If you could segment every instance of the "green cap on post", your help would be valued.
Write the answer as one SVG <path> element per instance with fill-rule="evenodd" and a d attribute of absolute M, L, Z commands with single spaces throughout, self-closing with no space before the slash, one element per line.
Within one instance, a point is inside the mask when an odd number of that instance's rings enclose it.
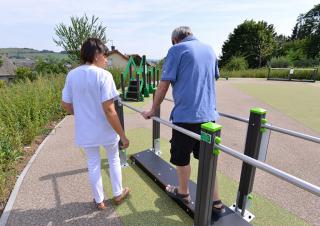
<path fill-rule="evenodd" d="M 266 114 L 267 111 L 264 109 L 257 107 L 253 108 L 252 109 L 251 107 L 250 112 L 261 115 Z"/>
<path fill-rule="evenodd" d="M 218 124 L 211 122 L 206 122 L 208 123 L 201 124 L 201 129 L 204 129 L 213 133 L 221 130 L 222 128 L 222 126 Z"/>

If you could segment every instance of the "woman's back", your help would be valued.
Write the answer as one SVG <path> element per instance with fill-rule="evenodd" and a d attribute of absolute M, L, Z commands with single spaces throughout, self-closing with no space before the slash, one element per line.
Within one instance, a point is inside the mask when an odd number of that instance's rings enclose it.
<path fill-rule="evenodd" d="M 102 107 L 102 102 L 113 98 L 119 95 L 118 94 L 112 76 L 108 71 L 93 65 L 82 65 L 69 72 L 66 81 L 66 85 L 64 91 L 63 90 L 65 96 L 69 96 L 70 100 L 73 104 L 75 118 L 76 140 L 77 145 L 82 146 L 94 146 L 105 145 L 116 142 L 119 140 L 118 136 L 106 118 L 105 114 Z"/>

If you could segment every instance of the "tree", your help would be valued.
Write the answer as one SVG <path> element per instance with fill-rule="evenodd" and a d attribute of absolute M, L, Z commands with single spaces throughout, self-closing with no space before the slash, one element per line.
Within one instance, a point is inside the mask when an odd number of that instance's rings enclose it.
<path fill-rule="evenodd" d="M 256 22 L 252 20 L 249 21 L 247 20 L 241 24 L 237 26 L 224 43 L 222 49 L 222 54 L 220 63 L 222 67 L 229 62 L 233 56 L 243 56 L 246 60 L 250 68 L 260 67 L 266 64 L 271 57 L 275 49 L 276 44 L 275 39 L 276 34 L 274 28 L 272 24 L 268 25 L 265 21 L 260 21 Z"/>
<path fill-rule="evenodd" d="M 105 32 L 107 28 L 101 24 L 103 23 L 98 23 L 99 18 L 94 16 L 90 19 L 85 15 L 81 17 L 71 17 L 71 26 L 64 25 L 66 24 L 61 23 L 55 27 L 55 33 L 58 38 L 53 40 L 57 45 L 62 47 L 68 54 L 71 59 L 76 61 L 80 61 L 80 51 L 82 43 L 89 37 L 99 38 L 102 42 L 107 43 Z"/>
<path fill-rule="evenodd" d="M 0 68 L 3 64 L 3 60 L 1 54 L 0 57 Z"/>
<path fill-rule="evenodd" d="M 277 57 L 285 56 L 286 54 L 286 47 L 288 42 L 290 42 L 290 37 L 288 36 L 282 35 L 278 35 L 275 37 L 275 41 L 276 45 L 275 50 L 273 54 L 273 57 L 279 58 Z"/>
<path fill-rule="evenodd" d="M 229 71 L 233 71 L 244 70 L 248 69 L 248 64 L 244 57 L 238 56 L 233 56 L 229 62 L 222 68 Z"/>
<path fill-rule="evenodd" d="M 320 4 L 319 4 L 315 6 L 305 14 L 300 14 L 297 19 L 297 22 L 293 30 L 291 37 L 292 40 L 305 40 L 306 45 L 305 46 L 304 52 L 305 52 L 308 58 L 313 58 L 320 57 Z"/>
<path fill-rule="evenodd" d="M 39 74 L 45 75 L 48 74 L 66 74 L 68 70 L 67 66 L 66 65 L 70 63 L 66 60 L 64 59 L 60 59 L 62 60 L 52 57 L 48 57 L 47 59 L 39 58 L 36 61 L 34 70 Z"/>

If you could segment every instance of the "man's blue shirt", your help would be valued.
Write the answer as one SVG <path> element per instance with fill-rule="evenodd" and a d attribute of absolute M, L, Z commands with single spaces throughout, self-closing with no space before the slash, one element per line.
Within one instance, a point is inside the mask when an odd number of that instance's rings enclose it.
<path fill-rule="evenodd" d="M 170 48 L 164 62 L 161 81 L 170 81 L 173 88 L 172 92 L 174 101 L 174 107 L 171 113 L 170 119 L 175 123 L 199 123 L 203 122 L 214 121 L 218 118 L 218 114 L 216 110 L 215 80 L 219 78 L 219 72 L 216 55 L 211 47 L 198 41 L 194 36 L 188 36 L 179 43 Z"/>

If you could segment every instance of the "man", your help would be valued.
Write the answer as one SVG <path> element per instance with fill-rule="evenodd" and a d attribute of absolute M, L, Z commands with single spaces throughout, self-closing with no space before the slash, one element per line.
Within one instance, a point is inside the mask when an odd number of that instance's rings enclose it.
<path fill-rule="evenodd" d="M 170 119 L 176 125 L 199 134 L 201 129 L 201 124 L 207 122 L 215 121 L 219 115 L 216 111 L 215 88 L 215 80 L 219 78 L 219 73 L 216 56 L 211 47 L 200 42 L 193 35 L 189 27 L 183 26 L 175 29 L 172 33 L 172 46 L 169 50 L 164 62 L 161 81 L 156 92 L 152 108 L 147 112 L 141 113 L 146 120 L 153 116 L 162 102 L 171 82 L 174 102 L 174 107 L 171 113 Z M 198 159 L 199 155 L 200 142 L 175 130 L 172 130 L 171 149 L 171 157 L 170 162 L 176 166 L 179 184 L 178 188 L 168 184 L 165 191 L 172 197 L 188 204 L 191 200 L 189 193 L 188 183 L 191 171 L 190 160 L 190 154 L 193 152 L 194 157 Z M 213 212 L 222 214 L 225 210 L 219 197 L 217 188 L 216 186 L 213 196 Z"/>

